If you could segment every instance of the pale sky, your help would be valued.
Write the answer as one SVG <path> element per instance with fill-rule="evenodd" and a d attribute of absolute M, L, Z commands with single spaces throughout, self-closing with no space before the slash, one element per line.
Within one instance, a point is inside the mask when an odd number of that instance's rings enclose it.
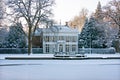
<path fill-rule="evenodd" d="M 80 12 L 82 8 L 85 8 L 89 10 L 89 14 L 92 12 L 94 12 L 97 6 L 98 2 L 99 1 L 101 2 L 101 6 L 103 6 L 107 4 L 105 3 L 109 3 L 107 2 L 111 0 L 55 0 L 56 4 L 53 9 L 54 17 L 55 20 L 59 23 L 61 21 L 63 25 L 66 21 L 67 21 L 71 20 L 74 16 L 79 15 L 79 11 Z"/>

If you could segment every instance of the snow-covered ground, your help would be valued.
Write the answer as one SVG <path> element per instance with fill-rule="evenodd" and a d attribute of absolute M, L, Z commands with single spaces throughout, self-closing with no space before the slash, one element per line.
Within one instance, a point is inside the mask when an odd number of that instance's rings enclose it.
<path fill-rule="evenodd" d="M 53 54 L 30 54 L 32 55 L 24 54 L 0 54 L 0 59 L 5 59 L 5 57 L 53 57 Z"/>
<path fill-rule="evenodd" d="M 38 57 L 54 57 L 54 55 L 52 54 L 32 54 L 28 56 L 28 54 L 0 54 L 0 59 L 5 59 L 5 57 L 27 57 L 25 58 L 30 57 L 32 58 L 33 56 L 33 58 Z M 120 53 L 115 53 L 117 54 L 85 54 L 86 57 L 100 57 L 104 58 L 111 57 L 119 57 L 120 59 Z"/>
<path fill-rule="evenodd" d="M 120 59 L 116 59 L 98 60 L 7 60 L 1 59 L 0 62 L 0 80 L 120 80 Z"/>
<path fill-rule="evenodd" d="M 120 53 L 115 53 L 117 54 L 86 54 L 88 58 L 89 57 L 104 57 L 102 58 L 111 57 L 120 57 Z"/>

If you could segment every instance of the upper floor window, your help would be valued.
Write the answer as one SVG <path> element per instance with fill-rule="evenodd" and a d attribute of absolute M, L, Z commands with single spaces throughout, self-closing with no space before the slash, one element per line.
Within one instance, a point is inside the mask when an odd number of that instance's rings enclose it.
<path fill-rule="evenodd" d="M 66 42 L 70 42 L 70 36 L 66 36 Z"/>
<path fill-rule="evenodd" d="M 44 36 L 44 40 L 45 42 L 49 42 L 49 36 Z"/>
<path fill-rule="evenodd" d="M 72 42 L 76 42 L 77 41 L 77 37 L 75 36 L 72 37 Z"/>
<path fill-rule="evenodd" d="M 59 40 L 64 40 L 64 36 L 59 36 Z"/>

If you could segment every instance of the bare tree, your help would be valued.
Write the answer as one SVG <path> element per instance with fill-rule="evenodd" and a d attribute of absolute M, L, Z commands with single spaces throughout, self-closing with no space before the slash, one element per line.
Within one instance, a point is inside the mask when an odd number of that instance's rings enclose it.
<path fill-rule="evenodd" d="M 51 12 L 53 3 L 54 5 L 54 0 L 8 0 L 8 4 L 10 8 L 11 8 L 13 13 L 11 14 L 14 14 L 17 19 L 21 18 L 22 17 L 24 18 L 27 24 L 28 30 L 29 28 L 28 33 L 28 54 L 29 56 L 32 52 L 32 36 L 33 36 L 37 26 L 38 26 L 40 22 L 45 20 L 49 18 L 48 17 L 52 14 Z"/>
<path fill-rule="evenodd" d="M 2 0 L 0 0 L 0 28 L 2 25 L 2 21 L 4 17 L 5 9 L 3 6 L 4 6 L 4 1 Z"/>
<path fill-rule="evenodd" d="M 108 23 L 109 22 L 110 25 L 114 27 L 118 27 L 116 28 L 117 30 L 119 28 L 119 30 L 117 31 L 118 30 L 115 31 L 118 32 L 117 34 L 117 38 L 116 36 L 112 43 L 112 46 L 115 47 L 116 51 L 119 52 L 120 52 L 120 5 L 120 0 L 111 0 L 113 1 L 109 1 L 109 2 L 105 7 L 104 5 L 103 9 L 105 16 L 104 20 L 105 19 Z"/>
<path fill-rule="evenodd" d="M 79 15 L 74 17 L 73 20 L 72 20 L 69 22 L 70 26 L 74 27 L 78 26 L 77 27 L 80 32 L 85 22 L 86 16 L 87 18 L 88 10 L 84 8 L 80 11 L 80 14 Z"/>
<path fill-rule="evenodd" d="M 120 0 L 114 0 L 110 1 L 105 7 L 104 5 L 104 13 L 107 19 L 108 17 L 109 21 L 110 19 L 112 23 L 116 24 L 119 28 L 119 35 L 120 33 Z"/>

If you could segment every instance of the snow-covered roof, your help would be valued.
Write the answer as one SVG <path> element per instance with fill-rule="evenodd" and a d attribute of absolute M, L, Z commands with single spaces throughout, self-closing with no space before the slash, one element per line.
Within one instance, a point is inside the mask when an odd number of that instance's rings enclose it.
<path fill-rule="evenodd" d="M 80 32 L 76 29 L 70 28 L 69 26 L 59 25 L 54 25 L 54 26 L 44 29 L 43 32 L 59 32 L 63 33 L 61 32 L 66 33 L 78 33 Z"/>
<path fill-rule="evenodd" d="M 35 32 L 35 36 L 40 36 L 41 33 L 43 28 L 37 28 Z"/>
<path fill-rule="evenodd" d="M 40 28 L 36 29 L 35 34 L 35 36 L 38 36 L 42 33 L 40 32 L 47 33 L 59 33 L 57 32 L 62 33 L 74 33 L 78 34 L 80 32 L 76 29 L 70 28 L 69 26 L 61 25 L 55 25 L 53 26 L 52 26 L 48 28 Z"/>

